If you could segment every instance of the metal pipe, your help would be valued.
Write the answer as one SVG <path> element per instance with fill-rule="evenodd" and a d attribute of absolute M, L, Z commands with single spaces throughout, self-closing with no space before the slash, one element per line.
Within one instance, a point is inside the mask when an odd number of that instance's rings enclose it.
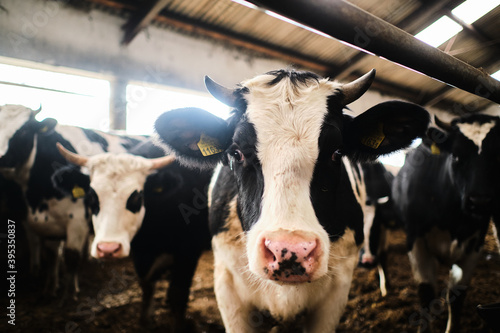
<path fill-rule="evenodd" d="M 400 65 L 422 73 L 440 81 L 500 104 L 500 82 L 494 79 L 484 72 L 417 39 L 413 36 L 373 15 L 345 1 L 335 0 L 245 0 L 251 3 L 279 14 L 345 42 L 353 46 L 385 58 Z"/>

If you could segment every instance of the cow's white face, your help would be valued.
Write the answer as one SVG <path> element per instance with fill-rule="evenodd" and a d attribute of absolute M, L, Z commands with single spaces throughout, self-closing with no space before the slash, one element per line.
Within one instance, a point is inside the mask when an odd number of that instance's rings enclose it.
<path fill-rule="evenodd" d="M 150 172 L 151 162 L 143 158 L 126 154 L 100 154 L 90 158 L 87 164 L 90 172 L 90 189 L 87 195 L 87 201 L 92 214 L 92 221 L 95 233 L 95 237 L 91 247 L 91 255 L 96 258 L 111 257 L 127 257 L 130 252 L 130 242 L 142 224 L 145 212 L 143 196 L 143 190 L 146 178 Z"/>
<path fill-rule="evenodd" d="M 305 243 L 303 247 L 292 252 L 302 252 L 304 248 L 311 247 L 315 254 L 310 264 L 315 267 L 304 266 L 314 272 L 313 276 L 307 276 L 308 281 L 326 274 L 330 241 L 328 235 L 318 220 L 310 198 L 310 186 L 319 153 L 318 141 L 325 118 L 328 112 L 327 105 L 328 96 L 332 95 L 338 84 L 322 79 L 304 88 L 291 85 L 289 80 L 283 80 L 270 87 L 269 83 L 276 77 L 270 75 L 263 75 L 242 84 L 250 91 L 246 94 L 248 122 L 255 128 L 257 139 L 257 157 L 262 167 L 264 190 L 261 201 L 261 216 L 248 232 L 247 250 L 250 270 L 255 273 L 266 275 L 262 268 L 267 266 L 266 257 L 261 254 L 263 246 L 272 249 L 272 244 L 296 238 L 298 243 Z M 309 251 L 304 255 L 309 256 Z"/>

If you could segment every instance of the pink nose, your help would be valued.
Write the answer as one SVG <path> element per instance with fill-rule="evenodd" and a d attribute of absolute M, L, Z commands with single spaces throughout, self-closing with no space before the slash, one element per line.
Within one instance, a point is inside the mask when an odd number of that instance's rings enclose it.
<path fill-rule="evenodd" d="M 311 280 L 312 275 L 317 268 L 318 264 L 318 258 L 319 252 L 316 239 L 306 239 L 296 235 L 281 235 L 276 238 L 268 237 L 264 238 L 264 260 L 265 264 L 264 271 L 268 278 L 273 280 L 285 282 L 306 282 Z"/>
<path fill-rule="evenodd" d="M 116 258 L 121 257 L 122 247 L 120 243 L 112 242 L 102 242 L 97 244 L 97 254 L 99 258 Z"/>

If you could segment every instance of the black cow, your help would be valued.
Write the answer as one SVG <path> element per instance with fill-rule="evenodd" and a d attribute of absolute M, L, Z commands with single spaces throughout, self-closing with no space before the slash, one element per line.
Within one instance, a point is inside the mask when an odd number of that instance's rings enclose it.
<path fill-rule="evenodd" d="M 428 113 L 419 106 L 401 102 L 381 103 L 355 118 L 343 114 L 343 107 L 360 97 L 369 87 L 374 77 L 374 71 L 353 82 L 343 85 L 307 72 L 278 70 L 244 81 L 235 90 L 225 88 L 207 78 L 205 82 L 212 95 L 234 108 L 231 118 L 225 121 L 203 110 L 192 108 L 170 111 L 160 116 L 155 123 L 156 130 L 167 149 L 175 152 L 177 159 L 190 167 L 211 168 L 218 164 L 209 193 L 209 218 L 215 262 L 215 294 L 227 332 L 259 332 L 268 324 L 284 331 L 301 328 L 308 332 L 333 332 L 346 304 L 353 271 L 358 261 L 359 250 L 363 241 L 363 206 L 366 202 L 360 169 L 349 161 L 372 160 L 383 154 L 408 146 L 415 137 L 425 133 L 429 119 Z"/>
<path fill-rule="evenodd" d="M 91 250 L 92 257 L 109 259 L 128 256 L 130 251 L 143 293 L 141 320 L 144 324 L 152 324 L 154 307 L 154 294 L 155 284 L 167 270 L 171 272 L 170 285 L 167 295 L 167 301 L 171 308 L 173 332 L 182 330 L 192 278 L 202 251 L 210 247 L 210 234 L 208 230 L 207 190 L 211 174 L 210 170 L 202 172 L 182 167 L 169 156 L 163 157 L 163 151 L 148 141 L 131 149 L 129 154 L 100 154 L 87 158 L 70 153 L 61 148 L 61 151 L 69 161 L 89 169 L 90 175 L 83 174 L 77 169 L 61 169 L 54 177 L 55 185 L 69 193 L 76 186 L 81 187 L 85 193 L 92 216 L 92 221 L 95 235 Z"/>
<path fill-rule="evenodd" d="M 386 296 L 389 283 L 386 273 L 387 267 L 388 231 L 398 227 L 393 207 L 392 190 L 394 175 L 386 169 L 382 163 L 377 162 L 373 163 L 362 163 L 361 165 L 363 172 L 367 196 L 364 220 L 364 234 L 365 238 L 363 247 L 360 254 L 360 266 L 367 268 L 372 268 L 377 265 L 380 283 L 380 289 L 382 296 Z"/>
<path fill-rule="evenodd" d="M 436 273 L 439 263 L 443 264 L 450 269 L 449 289 L 447 295 L 449 314 L 447 332 L 457 331 L 459 327 L 460 314 L 467 289 L 475 266 L 480 257 L 480 253 L 491 217 L 498 224 L 500 220 L 499 210 L 500 202 L 500 117 L 477 114 L 464 116 L 455 120 L 450 124 L 444 124 L 436 118 L 436 124 L 443 129 L 430 128 L 427 140 L 407 156 L 405 164 L 395 179 L 393 190 L 396 210 L 405 225 L 410 260 L 416 281 L 423 311 L 431 311 L 436 305 Z M 428 316 L 424 315 L 420 318 L 413 318 L 414 324 L 419 324 L 422 331 L 429 325 Z"/>

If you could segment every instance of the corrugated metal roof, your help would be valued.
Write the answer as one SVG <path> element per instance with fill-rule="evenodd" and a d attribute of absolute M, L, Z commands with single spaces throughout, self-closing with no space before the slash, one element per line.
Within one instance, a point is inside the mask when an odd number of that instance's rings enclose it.
<path fill-rule="evenodd" d="M 377 69 L 377 89 L 392 94 L 398 94 L 417 103 L 451 109 L 463 104 L 471 111 L 482 109 L 494 103 L 456 88 L 449 88 L 445 84 L 375 56 L 361 56 L 359 51 L 332 38 L 326 37 L 271 16 L 262 11 L 228 0 L 164 0 L 165 6 L 155 19 L 164 23 L 166 28 L 174 28 L 181 31 L 185 30 L 186 24 L 203 28 L 196 33 L 214 38 L 208 31 L 218 32 L 217 36 L 230 36 L 226 41 L 229 45 L 234 38 L 247 41 L 246 46 L 250 52 L 258 52 L 273 51 L 266 56 L 282 57 L 286 60 L 310 68 L 323 75 L 339 74 L 338 79 L 350 79 L 368 71 L 373 68 Z M 494 10 L 477 21 L 449 41 L 443 44 L 440 49 L 473 66 L 482 69 L 490 74 L 500 69 L 500 5 Z M 460 0 L 382 0 L 378 1 L 366 0 L 352 0 L 351 3 L 392 24 L 397 26 L 414 35 L 464 1 Z M 158 3 L 136 0 L 87 0 L 91 4 L 120 9 L 133 16 L 143 11 L 145 4 Z M 175 24 L 181 21 L 184 25 Z M 252 44 L 260 47 L 253 48 Z"/>

